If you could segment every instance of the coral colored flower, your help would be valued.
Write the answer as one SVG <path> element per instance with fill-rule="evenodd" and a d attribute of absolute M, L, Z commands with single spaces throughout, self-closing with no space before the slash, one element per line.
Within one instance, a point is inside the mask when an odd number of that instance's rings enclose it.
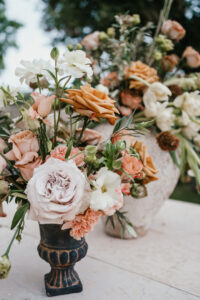
<path fill-rule="evenodd" d="M 133 178 L 137 178 L 139 173 L 141 172 L 143 168 L 143 164 L 142 163 L 139 159 L 134 156 L 129 155 L 126 151 L 122 159 L 122 166 L 123 170 Z M 139 174 L 139 177 L 141 177 L 141 174 Z"/>
<path fill-rule="evenodd" d="M 137 90 L 143 89 L 147 86 L 142 82 L 140 81 L 135 79 L 131 79 L 132 76 L 134 75 L 141 78 L 149 83 L 153 83 L 154 82 L 159 81 L 159 76 L 158 78 L 157 71 L 153 68 L 152 68 L 145 64 L 140 61 L 135 61 L 137 62 L 132 62 L 130 66 L 125 68 L 124 73 L 126 79 L 130 79 L 130 86 L 129 84 L 130 89 L 133 88 L 134 88 Z"/>
<path fill-rule="evenodd" d="M 81 43 L 85 48 L 88 51 L 94 50 L 98 47 L 99 43 L 99 31 L 96 31 L 92 33 L 85 36 L 81 42 Z"/>
<path fill-rule="evenodd" d="M 130 91 L 125 90 L 121 92 L 121 98 L 122 104 L 127 106 L 133 110 L 134 109 L 138 109 L 136 108 L 143 109 L 143 107 L 141 103 L 142 103 L 142 97 L 141 97 L 137 95 L 136 95 Z"/>
<path fill-rule="evenodd" d="M 129 183 L 125 183 L 123 184 L 122 185 L 122 190 L 121 188 L 122 193 L 128 196 L 129 194 L 130 196 L 130 192 L 131 184 Z"/>
<path fill-rule="evenodd" d="M 65 157 L 67 150 L 67 146 L 65 145 L 58 145 L 56 148 L 51 151 L 50 156 L 52 157 L 60 160 L 65 161 Z M 79 153 L 81 153 L 80 154 L 73 158 L 73 159 L 77 166 L 82 166 L 84 163 L 84 154 L 77 148 L 72 147 L 71 151 L 70 156 L 71 157 Z"/>
<path fill-rule="evenodd" d="M 119 81 L 118 77 L 118 73 L 116 72 L 111 72 L 109 73 L 104 77 L 100 80 L 100 83 L 105 86 L 109 88 L 109 87 L 118 85 Z"/>
<path fill-rule="evenodd" d="M 166 20 L 163 25 L 161 31 L 162 29 L 162 33 L 166 35 L 169 38 L 176 41 L 177 42 L 182 39 L 185 35 L 186 31 L 185 30 L 180 23 L 179 23 L 175 21 L 170 20 Z"/>
<path fill-rule="evenodd" d="M 84 214 L 80 214 L 76 216 L 75 217 L 72 221 L 65 222 L 63 226 L 62 227 L 63 230 L 71 228 L 70 233 L 70 234 L 74 239 L 79 240 L 92 230 L 95 225 L 103 214 L 101 211 L 95 211 L 89 208 L 89 209 L 86 210 Z"/>
<path fill-rule="evenodd" d="M 71 89 L 67 90 L 67 94 L 65 94 L 66 98 L 60 98 L 60 100 L 69 104 L 73 106 L 74 110 L 81 115 L 89 117 L 90 119 L 95 120 L 99 122 L 101 117 L 102 118 L 107 119 L 109 123 L 113 125 L 115 122 L 117 118 L 114 113 L 119 113 L 114 104 L 116 102 L 113 100 L 105 93 L 92 88 L 89 84 L 84 85 L 86 86 L 81 86 L 81 88 L 79 89 Z"/>
<path fill-rule="evenodd" d="M 35 102 L 29 110 L 29 115 L 32 120 L 37 118 L 37 119 L 41 118 L 41 119 L 46 117 L 51 111 L 51 108 L 52 104 L 56 97 L 55 95 L 48 96 L 42 95 L 36 92 L 32 92 L 31 95 Z"/>
<path fill-rule="evenodd" d="M 200 53 L 191 47 L 187 47 L 183 53 L 182 57 L 185 58 L 186 58 L 187 65 L 191 68 L 198 68 L 200 65 Z"/>
<path fill-rule="evenodd" d="M 114 135 L 112 138 L 112 142 L 113 144 L 119 141 L 125 141 L 126 143 L 126 148 L 129 149 L 131 145 L 133 145 L 135 141 L 135 139 L 130 133 L 128 130 L 121 130 L 115 134 Z"/>

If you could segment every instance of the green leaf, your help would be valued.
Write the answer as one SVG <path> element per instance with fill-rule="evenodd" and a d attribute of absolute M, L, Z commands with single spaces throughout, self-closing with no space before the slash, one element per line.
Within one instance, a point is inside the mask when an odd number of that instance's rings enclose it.
<path fill-rule="evenodd" d="M 132 225 L 131 225 L 127 223 L 126 224 L 126 228 L 131 235 L 136 238 L 137 238 L 137 234 Z"/>
<path fill-rule="evenodd" d="M 169 152 L 173 160 L 173 161 L 178 168 L 180 168 L 180 165 L 177 158 L 176 153 L 175 151 L 171 151 Z"/>
<path fill-rule="evenodd" d="M 16 212 L 13 218 L 11 226 L 11 230 L 14 229 L 19 222 L 24 216 L 29 207 L 29 203 L 26 203 L 26 204 L 20 207 L 19 208 Z"/>
<path fill-rule="evenodd" d="M 49 73 L 54 80 L 55 81 L 56 81 L 56 77 L 55 76 L 50 70 L 46 69 L 43 70 L 45 70 Z"/>
<path fill-rule="evenodd" d="M 115 126 L 113 130 L 113 134 L 117 132 L 117 130 L 118 132 L 123 123 L 126 119 L 126 117 L 121 117 L 123 118 L 119 119 Z"/>
<path fill-rule="evenodd" d="M 18 192 L 14 192 L 13 194 L 12 192 L 12 196 L 20 198 L 25 199 L 27 200 L 27 196 L 24 194 Z"/>

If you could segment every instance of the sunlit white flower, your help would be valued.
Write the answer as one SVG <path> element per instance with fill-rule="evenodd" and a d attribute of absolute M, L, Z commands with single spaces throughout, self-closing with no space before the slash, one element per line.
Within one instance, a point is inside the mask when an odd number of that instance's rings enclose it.
<path fill-rule="evenodd" d="M 159 128 L 163 131 L 167 131 L 172 129 L 170 128 L 173 126 L 175 119 L 175 115 L 173 113 L 173 109 L 171 108 L 166 108 L 166 109 L 162 111 L 162 112 L 157 115 L 156 119 L 156 123 L 158 127 Z"/>
<path fill-rule="evenodd" d="M 197 91 L 189 93 L 187 92 L 186 92 L 179 96 L 174 100 L 174 104 L 175 106 L 183 109 L 190 117 L 200 116 L 200 96 L 198 91 Z"/>
<path fill-rule="evenodd" d="M 42 75 L 40 78 L 40 80 L 44 80 L 45 79 L 47 80 L 51 78 L 50 74 L 46 71 L 47 69 L 51 71 L 53 71 L 53 68 L 50 61 L 46 61 L 42 59 L 37 60 L 37 59 L 32 60 L 34 61 L 21 60 L 20 62 L 23 67 L 17 67 L 15 71 L 15 75 L 19 77 L 20 77 L 20 81 L 21 83 L 25 82 L 28 86 L 31 83 L 37 83 L 37 75 Z"/>
<path fill-rule="evenodd" d="M 193 137 L 197 136 L 198 131 L 200 131 L 200 126 L 194 122 L 190 121 L 188 125 L 187 126 L 183 128 L 183 134 L 190 139 L 195 138 Z"/>
<path fill-rule="evenodd" d="M 171 92 L 168 87 L 167 87 L 159 82 L 155 82 L 150 85 L 150 86 L 144 94 L 143 99 L 144 103 L 150 99 L 152 100 L 150 101 L 168 101 L 169 96 L 171 96 Z"/>
<path fill-rule="evenodd" d="M 123 198 L 121 193 L 120 195 L 119 188 L 121 183 L 121 179 L 119 175 L 109 170 L 105 167 L 98 172 L 97 178 L 93 183 L 94 187 L 97 189 L 90 193 L 90 208 L 96 211 L 101 210 L 105 212 L 105 213 L 109 212 L 113 213 L 113 211 L 111 212 L 112 208 L 116 206 L 117 204 L 117 209 L 119 209 L 123 204 Z"/>
<path fill-rule="evenodd" d="M 76 78 L 80 78 L 86 75 L 89 77 L 91 77 L 93 73 L 92 69 L 90 65 L 91 63 L 90 59 L 87 58 L 85 52 L 81 50 L 76 50 L 72 51 L 66 50 L 66 52 L 64 54 L 63 58 L 59 59 L 58 63 L 58 67 L 59 69 Z"/>
<path fill-rule="evenodd" d="M 95 88 L 98 90 L 107 94 L 109 94 L 109 89 L 105 86 L 101 84 L 98 84 Z"/>

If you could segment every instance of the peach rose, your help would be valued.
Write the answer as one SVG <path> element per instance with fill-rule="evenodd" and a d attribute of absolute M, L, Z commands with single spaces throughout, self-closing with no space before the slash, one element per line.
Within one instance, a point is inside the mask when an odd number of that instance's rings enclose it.
<path fill-rule="evenodd" d="M 52 104 L 54 100 L 56 97 L 55 95 L 47 96 L 42 95 L 36 92 L 32 92 L 31 95 L 35 102 L 29 110 L 29 115 L 32 120 L 35 119 L 42 119 L 44 118 L 50 113 Z"/>
<path fill-rule="evenodd" d="M 183 53 L 182 57 L 185 58 L 186 58 L 187 65 L 191 68 L 196 68 L 200 67 L 200 56 L 199 52 L 194 49 L 193 48 L 189 46 L 190 47 L 187 47 Z"/>
<path fill-rule="evenodd" d="M 70 233 L 70 234 L 74 239 L 79 240 L 92 230 L 96 223 L 98 222 L 99 218 L 100 217 L 101 217 L 103 213 L 100 211 L 95 211 L 89 208 L 89 209 L 86 210 L 84 214 L 80 214 L 76 216 L 75 217 L 72 221 L 65 222 L 63 226 L 62 227 L 63 230 L 71 228 Z"/>
<path fill-rule="evenodd" d="M 122 193 L 128 196 L 130 195 L 130 191 L 131 185 L 130 183 L 126 183 L 122 184 L 122 190 L 121 188 Z"/>
<path fill-rule="evenodd" d="M 33 174 L 35 168 L 39 167 L 41 165 L 42 161 L 41 157 L 39 157 L 30 162 L 26 164 L 22 164 L 16 163 L 15 165 L 19 170 L 23 178 L 27 181 L 28 181 L 32 178 Z"/>
<path fill-rule="evenodd" d="M 84 131 L 83 135 L 81 139 L 82 142 L 87 144 L 88 145 L 94 145 L 98 144 L 101 140 L 102 139 L 102 135 L 98 132 L 94 130 L 88 128 L 87 127 Z M 78 134 L 79 133 L 82 131 L 82 128 L 79 128 L 76 130 Z"/>
<path fill-rule="evenodd" d="M 32 161 L 34 158 L 38 157 L 38 153 L 39 149 L 38 141 L 34 133 L 28 130 L 25 130 L 13 135 L 9 138 L 8 142 L 12 143 L 13 147 L 12 149 L 7 155 L 11 160 L 15 160 L 19 161 L 16 163 L 21 164 L 27 164 L 27 163 Z"/>
<path fill-rule="evenodd" d="M 182 39 L 185 35 L 186 31 L 185 30 L 180 23 L 179 23 L 175 21 L 170 20 L 166 20 L 163 25 L 161 30 L 163 34 L 164 34 L 169 38 L 176 41 L 177 42 Z"/>
<path fill-rule="evenodd" d="M 99 81 L 101 82 L 100 83 L 105 86 L 109 88 L 109 87 L 118 85 L 119 84 L 118 73 L 114 71 L 109 73 Z"/>
<path fill-rule="evenodd" d="M 129 155 L 126 151 L 122 159 L 122 167 L 126 173 L 130 175 L 133 178 L 141 177 L 141 172 L 143 168 L 143 164 L 142 163 L 139 159 L 134 156 Z"/>
<path fill-rule="evenodd" d="M 129 116 L 132 112 L 132 111 L 129 107 L 121 106 L 120 105 L 119 110 L 123 117 L 124 116 Z"/>
<path fill-rule="evenodd" d="M 125 90 L 121 92 L 121 98 L 122 104 L 127 106 L 133 110 L 134 109 L 138 109 L 136 108 L 143 109 L 143 107 L 141 103 L 142 103 L 142 97 L 141 97 L 136 94 L 135 94 L 128 90 Z"/>
<path fill-rule="evenodd" d="M 135 138 L 132 136 L 128 130 L 121 130 L 115 134 L 114 135 L 112 138 L 112 142 L 113 144 L 117 142 L 117 141 L 121 141 L 121 140 L 126 142 L 126 148 L 129 149 L 131 145 L 133 145 L 135 141 Z"/>
<path fill-rule="evenodd" d="M 177 55 L 173 54 L 169 55 L 167 55 L 163 57 L 162 62 L 162 66 L 164 70 L 168 72 L 168 71 L 172 71 L 174 68 L 179 62 L 179 57 Z"/>
<path fill-rule="evenodd" d="M 130 79 L 130 84 L 129 86 L 131 90 L 133 88 L 137 90 L 143 89 L 147 86 L 144 83 L 138 80 L 132 79 L 130 78 L 134 75 L 141 78 L 149 83 L 153 83 L 154 82 L 159 81 L 159 76 L 158 78 L 157 71 L 153 68 L 152 68 L 145 64 L 140 61 L 135 61 L 137 62 L 132 62 L 130 66 L 125 68 L 124 73 L 124 75 L 126 79 Z"/>
<path fill-rule="evenodd" d="M 93 88 L 87 83 L 85 86 L 81 86 L 80 89 L 71 89 L 67 90 L 67 94 L 65 94 L 66 98 L 60 98 L 60 100 L 69 104 L 72 105 L 74 110 L 79 114 L 83 116 L 86 116 L 93 120 L 100 121 L 100 118 L 107 119 L 110 124 L 113 126 L 117 118 L 114 113 L 119 113 L 114 104 L 115 102 L 114 100 L 109 97 L 106 93 Z"/>
<path fill-rule="evenodd" d="M 0 139 L 0 152 L 3 152 L 7 147 L 7 145 L 5 141 L 1 138 Z"/>
<path fill-rule="evenodd" d="M 91 34 L 86 35 L 83 39 L 81 43 L 85 48 L 88 51 L 94 50 L 98 47 L 99 43 L 99 31 L 96 31 Z"/>
<path fill-rule="evenodd" d="M 50 156 L 52 157 L 60 160 L 65 161 L 65 157 L 67 150 L 67 146 L 65 145 L 58 145 L 56 148 L 51 151 Z M 72 147 L 71 151 L 70 156 L 71 157 L 79 153 L 81 153 L 80 154 L 73 158 L 73 159 L 77 166 L 82 166 L 84 163 L 84 154 L 77 148 Z"/>

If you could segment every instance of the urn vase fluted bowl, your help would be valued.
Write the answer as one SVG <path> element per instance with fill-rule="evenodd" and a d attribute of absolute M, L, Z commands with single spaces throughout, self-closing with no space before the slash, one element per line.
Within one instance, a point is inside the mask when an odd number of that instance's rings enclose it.
<path fill-rule="evenodd" d="M 87 252 L 88 246 L 83 237 L 81 240 L 76 240 L 70 236 L 69 231 L 71 230 L 61 230 L 61 225 L 53 224 L 40 224 L 40 231 L 41 239 L 40 243 L 38 247 L 38 252 L 41 258 L 50 264 L 52 270 L 44 276 L 46 292 L 47 296 L 51 296 L 62 295 L 72 293 L 77 293 L 82 291 L 83 287 L 80 279 L 77 273 L 74 269 L 74 265 L 85 256 Z"/>
<path fill-rule="evenodd" d="M 147 146 L 148 152 L 152 157 L 155 165 L 158 171 L 158 180 L 147 184 L 147 188 L 148 196 L 143 198 L 137 199 L 130 196 L 124 196 L 124 205 L 121 210 L 127 212 L 127 216 L 133 225 L 138 237 L 145 235 L 150 227 L 157 213 L 164 203 L 169 197 L 173 191 L 178 181 L 180 174 L 179 169 L 175 165 L 168 151 L 163 151 L 158 145 L 156 139 L 156 133 L 153 131 L 141 136 L 137 136 L 137 140 L 141 141 Z M 106 218 L 104 218 L 103 227 L 104 225 L 104 231 L 109 235 L 121 238 L 121 226 L 118 221 L 116 216 L 114 216 L 115 229 L 109 221 L 106 225 Z M 105 140 L 107 139 L 112 132 L 113 127 L 108 124 L 103 124 L 98 127 L 98 130 L 102 133 Z M 133 238 L 133 236 L 125 229 L 124 238 Z"/>

